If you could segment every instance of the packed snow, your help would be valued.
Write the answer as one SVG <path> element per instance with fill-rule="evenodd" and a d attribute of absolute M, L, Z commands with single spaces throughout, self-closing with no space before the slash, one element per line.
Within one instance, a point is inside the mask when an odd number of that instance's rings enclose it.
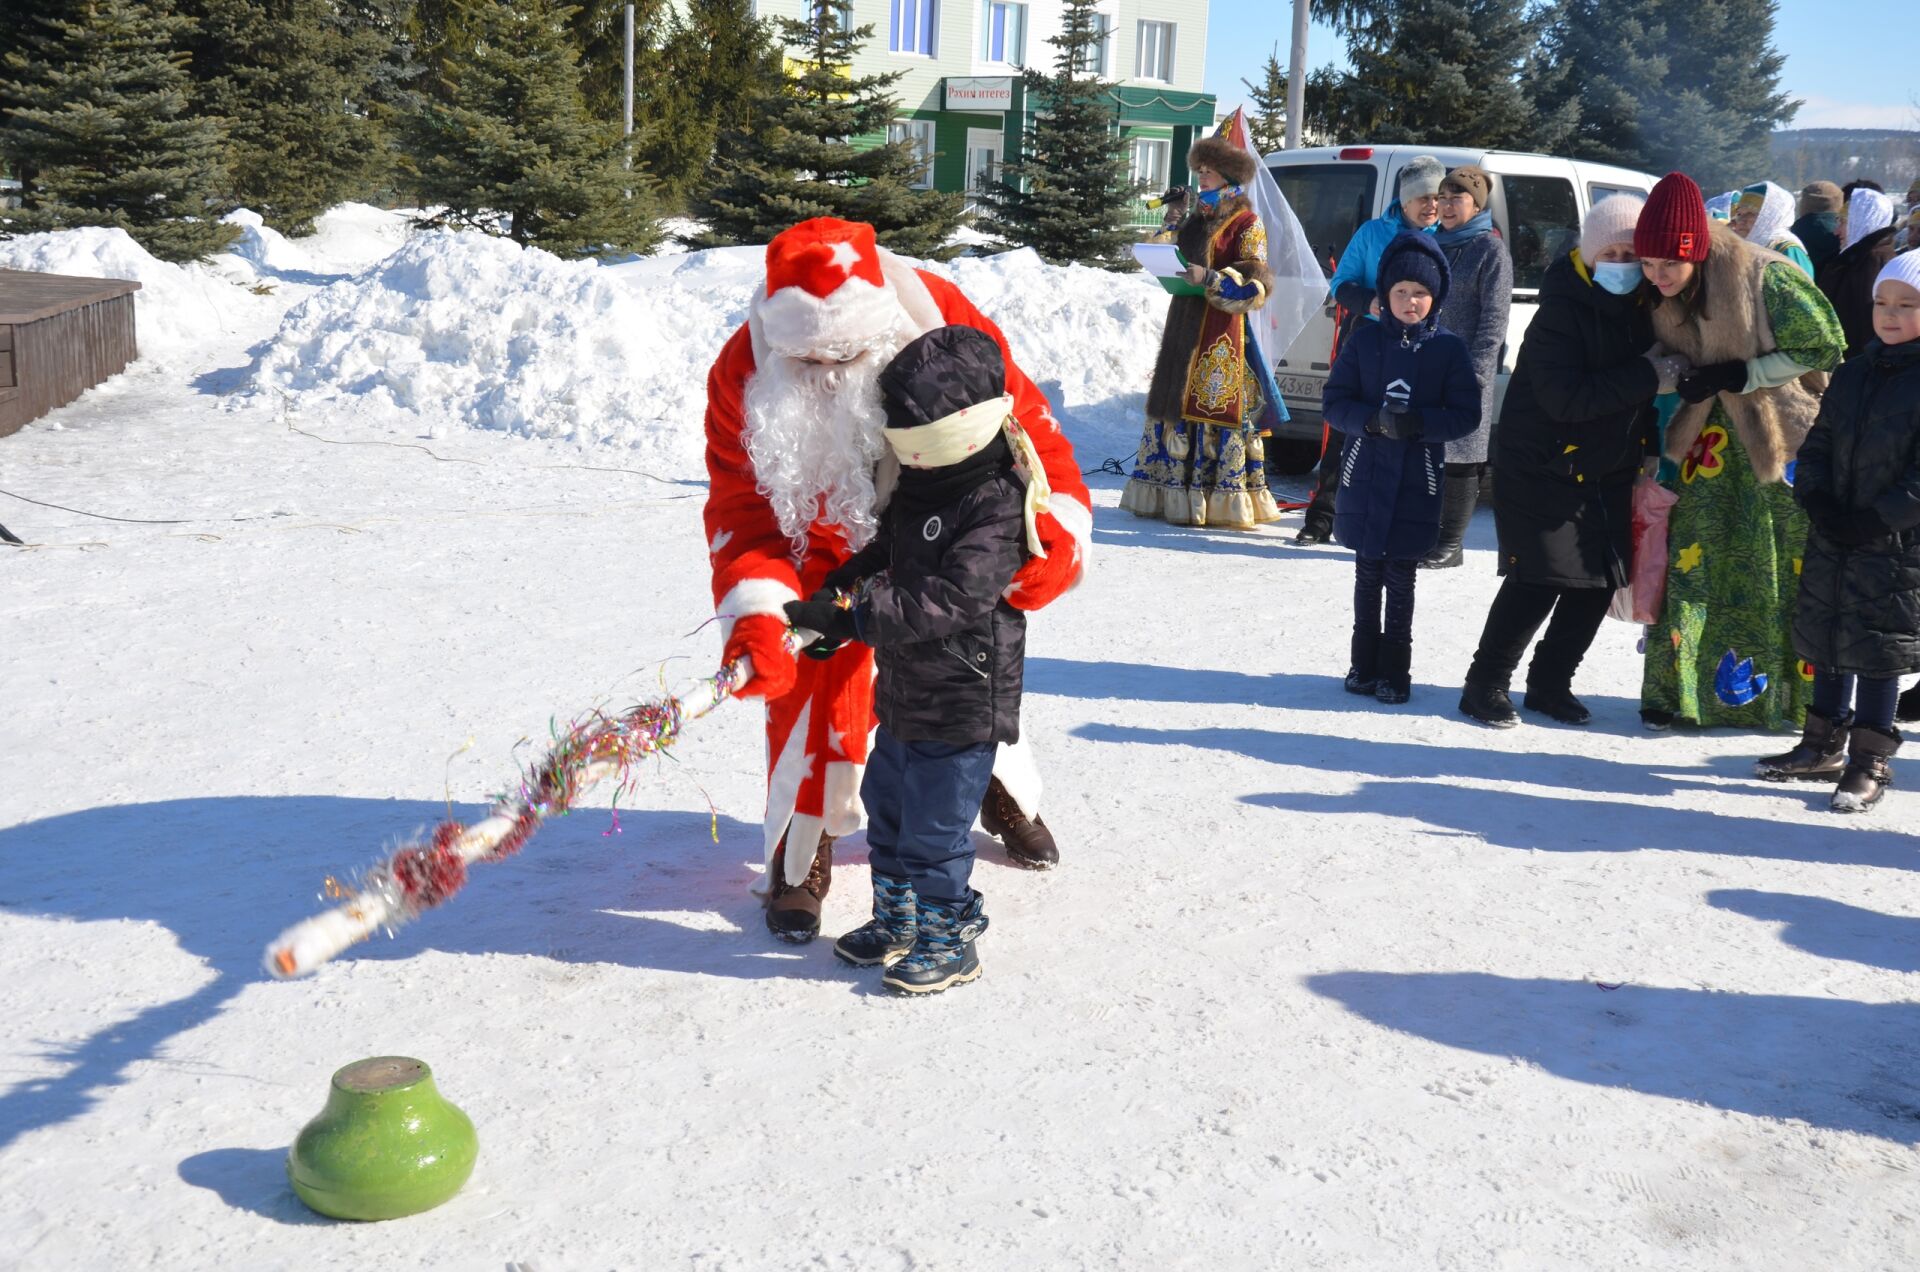
<path fill-rule="evenodd" d="M 1868 818 L 1828 815 L 1824 788 L 1766 786 L 1746 773 L 1779 738 L 1638 729 L 1636 628 L 1609 622 L 1579 678 L 1595 726 L 1484 732 L 1454 714 L 1458 684 L 1495 585 L 1490 515 L 1472 525 L 1467 568 L 1421 577 L 1412 703 L 1390 710 L 1344 695 L 1351 556 L 1292 544 L 1293 521 L 1253 535 L 1172 529 L 1118 512 L 1119 478 L 1095 475 L 1096 553 L 1088 583 L 1032 621 L 1024 727 L 1039 749 L 1062 867 L 1025 874 L 984 836 L 976 878 L 992 916 L 980 982 L 927 1001 L 895 1001 L 817 944 L 775 945 L 747 888 L 758 868 L 763 746 L 755 707 L 732 703 L 696 725 L 623 803 L 560 820 L 421 921 L 292 983 L 260 972 L 264 943 L 321 905 L 321 889 L 452 810 L 470 820 L 569 716 L 654 695 L 715 665 L 698 465 L 704 371 L 757 281 L 751 249 L 582 266 L 473 236 L 409 233 L 401 216 L 349 205 L 293 242 L 242 216 L 242 241 L 210 266 L 164 266 L 112 231 L 0 241 L 0 265 L 139 278 L 140 362 L 0 445 L 0 521 L 33 547 L 0 550 L 5 780 L 0 791 L 0 1266 L 30 1268 L 707 1268 L 1898 1269 L 1920 1258 L 1911 1199 L 1920 1146 L 1920 856 L 1905 782 Z M 337 1068 L 380 1053 L 420 1056 L 479 1129 L 479 1167 L 459 1197 L 424 1216 L 364 1226 L 320 1219 L 288 1190 L 284 1155 Z M 941 265 L 1007 332 L 1017 358 L 1054 397 L 1086 468 L 1129 449 L 1165 301 L 1147 282 L 1011 256 Z M 868 903 L 863 841 L 843 840 L 824 930 L 856 926 Z"/>

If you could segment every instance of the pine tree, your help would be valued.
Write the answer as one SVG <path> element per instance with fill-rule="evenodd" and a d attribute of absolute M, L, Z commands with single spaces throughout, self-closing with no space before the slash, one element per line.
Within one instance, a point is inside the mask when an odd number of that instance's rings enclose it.
<path fill-rule="evenodd" d="M 768 24 L 753 16 L 754 0 L 687 0 L 675 10 L 654 60 L 658 70 L 640 86 L 636 102 L 636 161 L 643 164 L 669 198 L 679 205 L 707 173 L 721 132 L 750 133 L 757 100 L 783 90 L 780 52 Z"/>
<path fill-rule="evenodd" d="M 1320 77 L 1314 116 L 1320 129 L 1337 138 L 1359 141 L 1552 151 L 1564 140 L 1572 112 L 1537 112 L 1522 82 L 1544 23 L 1529 0 L 1381 0 L 1347 28 L 1349 71 Z"/>
<path fill-rule="evenodd" d="M 228 136 L 229 203 L 258 211 L 270 226 L 290 234 L 311 233 L 314 217 L 343 200 L 363 194 L 380 151 L 367 105 L 382 62 L 391 52 L 376 31 L 350 25 L 328 0 L 185 0 L 184 13 L 194 18 L 198 29 L 189 45 L 200 113 L 224 119 Z"/>
<path fill-rule="evenodd" d="M 764 242 L 797 222 L 822 215 L 873 224 L 880 244 L 911 257 L 951 255 L 948 241 L 965 216 L 959 195 L 912 188 L 932 161 L 907 140 L 871 145 L 861 139 L 883 134 L 900 107 L 888 90 L 901 74 L 854 76 L 850 65 L 874 29 L 870 25 L 849 30 L 849 0 L 820 0 L 811 20 L 780 20 L 780 39 L 800 55 L 777 87 L 762 92 L 741 112 L 740 121 L 722 132 L 715 151 L 715 185 L 694 197 L 691 210 L 711 228 L 691 241 L 699 247 Z"/>
<path fill-rule="evenodd" d="M 1131 204 L 1136 192 L 1124 141 L 1117 128 L 1117 106 L 1109 85 L 1087 69 L 1100 36 L 1094 24 L 1094 0 L 1066 0 L 1060 33 L 1047 41 L 1058 50 L 1051 74 L 1028 69 L 1022 76 L 1033 117 L 1018 160 L 1005 163 L 1002 174 L 980 192 L 987 211 L 984 229 L 1009 246 L 1029 246 L 1051 263 L 1077 262 L 1117 270 L 1135 268 L 1129 249 L 1135 237 L 1130 225 Z"/>
<path fill-rule="evenodd" d="M 590 118 L 582 100 L 577 57 L 564 26 L 565 11 L 546 0 L 481 0 L 464 13 L 465 37 L 441 45 L 449 52 L 419 109 L 403 118 L 398 135 L 406 166 L 402 184 L 425 205 L 443 209 L 422 223 L 480 229 L 565 255 L 648 251 L 660 237 L 646 174 L 626 169 L 620 126 Z M 464 44 L 470 50 L 460 57 L 450 52 Z"/>
<path fill-rule="evenodd" d="M 0 236 L 80 226 L 115 226 L 125 229 L 150 253 L 167 261 L 203 258 L 231 242 L 238 232 L 211 215 L 211 200 L 223 184 L 220 155 L 223 137 L 215 121 L 188 115 L 190 84 L 179 45 L 189 25 L 162 0 L 85 0 L 64 17 L 43 17 L 0 68 L 0 98 L 11 104 L 0 147 L 27 182 L 21 208 L 11 212 Z"/>
<path fill-rule="evenodd" d="M 1758 181 L 1769 173 L 1769 135 L 1790 120 L 1797 106 L 1777 87 L 1785 59 L 1772 48 L 1773 0 L 1725 0 L 1713 5 L 1674 6 L 1655 0 L 1561 0 L 1549 21 L 1542 59 L 1561 82 L 1542 101 L 1576 103 L 1580 122 L 1565 149 L 1574 156 L 1662 173 L 1675 169 L 1686 171 L 1710 191 Z"/>
<path fill-rule="evenodd" d="M 1288 76 L 1287 69 L 1278 61 L 1276 45 L 1264 65 L 1262 82 L 1258 85 L 1245 79 L 1241 81 L 1249 94 L 1251 109 L 1248 114 L 1249 133 L 1258 151 L 1264 155 L 1284 148 L 1286 139 L 1286 125 Z"/>

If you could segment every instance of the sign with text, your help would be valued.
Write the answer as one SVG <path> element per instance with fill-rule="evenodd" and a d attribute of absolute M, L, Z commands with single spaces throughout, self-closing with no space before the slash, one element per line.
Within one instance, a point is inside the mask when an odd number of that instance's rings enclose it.
<path fill-rule="evenodd" d="M 1013 81 L 1011 77 L 945 77 L 944 82 L 944 108 L 948 110 L 966 111 L 1006 112 L 1013 108 Z"/>

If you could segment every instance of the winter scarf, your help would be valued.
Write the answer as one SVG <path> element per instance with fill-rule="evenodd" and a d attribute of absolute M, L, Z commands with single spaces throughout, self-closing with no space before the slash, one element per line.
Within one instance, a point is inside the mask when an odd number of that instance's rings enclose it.
<path fill-rule="evenodd" d="M 1443 227 L 1436 232 L 1435 239 L 1437 245 L 1444 249 L 1493 231 L 1494 225 L 1491 210 L 1483 209 L 1456 229 L 1449 230 Z"/>
<path fill-rule="evenodd" d="M 1764 304 L 1763 279 L 1767 265 L 1788 262 L 1782 255 L 1750 244 L 1725 225 L 1712 226 L 1708 256 L 1699 266 L 1693 288 L 1705 287 L 1704 304 L 1689 317 L 1678 296 L 1656 304 L 1653 315 L 1655 334 L 1668 350 L 1687 356 L 1695 366 L 1760 357 L 1778 348 Z M 1749 456 L 1758 481 L 1779 482 L 1817 416 L 1825 373 L 1811 373 L 1785 385 L 1743 393 L 1723 393 L 1700 403 L 1682 403 L 1666 432 L 1667 456 L 1677 461 L 1688 454 L 1717 403 L 1725 410 Z"/>

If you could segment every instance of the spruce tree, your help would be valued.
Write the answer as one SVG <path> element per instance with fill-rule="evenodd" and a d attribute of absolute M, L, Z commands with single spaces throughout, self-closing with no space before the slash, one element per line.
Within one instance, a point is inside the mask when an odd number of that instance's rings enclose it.
<path fill-rule="evenodd" d="M 1058 50 L 1051 74 L 1029 69 L 1022 76 L 1032 116 L 1019 159 L 1005 163 L 1002 174 L 980 192 L 987 211 L 983 228 L 1009 246 L 1029 246 L 1050 263 L 1077 262 L 1115 270 L 1135 268 L 1129 248 L 1136 237 L 1130 225 L 1131 205 L 1137 192 L 1124 142 L 1117 127 L 1117 104 L 1109 85 L 1087 69 L 1098 41 L 1093 0 L 1066 0 L 1060 33 L 1047 41 Z"/>
<path fill-rule="evenodd" d="M 233 240 L 238 231 L 217 221 L 210 203 L 222 185 L 220 129 L 214 121 L 189 115 L 190 82 L 179 45 L 189 25 L 162 0 L 88 0 L 72 5 L 67 16 L 41 16 L 36 29 L 17 34 L 21 46 L 8 54 L 0 75 L 0 97 L 10 104 L 0 149 L 26 180 L 22 207 L 9 213 L 0 236 L 81 226 L 118 226 L 160 260 L 185 261 L 208 256 Z"/>
<path fill-rule="evenodd" d="M 1248 113 L 1249 133 L 1255 146 L 1262 155 L 1284 148 L 1286 137 L 1286 122 L 1288 77 L 1287 70 L 1277 59 L 1277 45 L 1270 53 L 1263 70 L 1262 82 L 1258 85 L 1246 79 L 1241 80 L 1249 95 L 1251 108 Z"/>
<path fill-rule="evenodd" d="M 479 229 L 564 255 L 602 254 L 649 250 L 659 239 L 649 183 L 643 172 L 627 170 L 620 126 L 589 117 L 581 95 L 577 56 L 563 22 L 568 11 L 545 0 L 480 0 L 463 14 L 464 37 L 442 44 L 445 58 L 419 109 L 400 120 L 399 141 L 404 161 L 403 186 L 424 205 L 441 209 L 421 223 Z"/>
<path fill-rule="evenodd" d="M 329 0 L 186 0 L 185 12 L 194 18 L 198 29 L 189 46 L 200 112 L 224 119 L 229 140 L 226 158 L 229 203 L 254 209 L 273 227 L 294 236 L 312 232 L 314 217 L 343 200 L 363 194 L 379 155 L 375 126 L 368 112 L 371 91 L 390 49 L 376 31 L 350 25 Z"/>
<path fill-rule="evenodd" d="M 753 133 L 759 101 L 784 90 L 781 53 L 769 24 L 754 17 L 754 0 L 683 0 L 661 49 L 663 73 L 646 98 L 649 140 L 641 152 L 649 168 L 662 185 L 682 200 L 707 174 L 719 135 L 741 136 Z"/>
<path fill-rule="evenodd" d="M 1346 29 L 1350 70 L 1322 77 L 1314 114 L 1319 128 L 1342 140 L 1553 151 L 1564 139 L 1573 119 L 1572 112 L 1537 111 L 1523 82 L 1544 24 L 1530 0 L 1382 0 Z"/>
<path fill-rule="evenodd" d="M 778 86 L 761 93 L 742 113 L 741 122 L 721 132 L 714 157 L 715 184 L 692 199 L 692 212 L 708 224 L 708 231 L 689 240 L 699 247 L 763 242 L 801 220 L 825 215 L 873 224 L 881 245 L 913 257 L 951 255 L 946 243 L 965 216 L 961 196 L 913 188 L 929 162 L 909 140 L 868 145 L 899 113 L 899 102 L 887 91 L 902 75 L 854 75 L 850 64 L 873 31 L 871 25 L 848 30 L 849 0 L 820 0 L 810 20 L 780 20 L 780 39 L 798 55 Z"/>
<path fill-rule="evenodd" d="M 1673 6 L 1654 0 L 1561 0 L 1551 17 L 1543 51 L 1546 64 L 1562 79 L 1543 100 L 1575 103 L 1580 121 L 1566 148 L 1570 155 L 1660 173 L 1685 170 L 1710 192 L 1762 180 L 1769 172 L 1769 134 L 1790 120 L 1798 105 L 1778 90 L 1784 60 L 1772 47 L 1774 5 L 1768 0 L 1725 0 L 1717 5 Z"/>

